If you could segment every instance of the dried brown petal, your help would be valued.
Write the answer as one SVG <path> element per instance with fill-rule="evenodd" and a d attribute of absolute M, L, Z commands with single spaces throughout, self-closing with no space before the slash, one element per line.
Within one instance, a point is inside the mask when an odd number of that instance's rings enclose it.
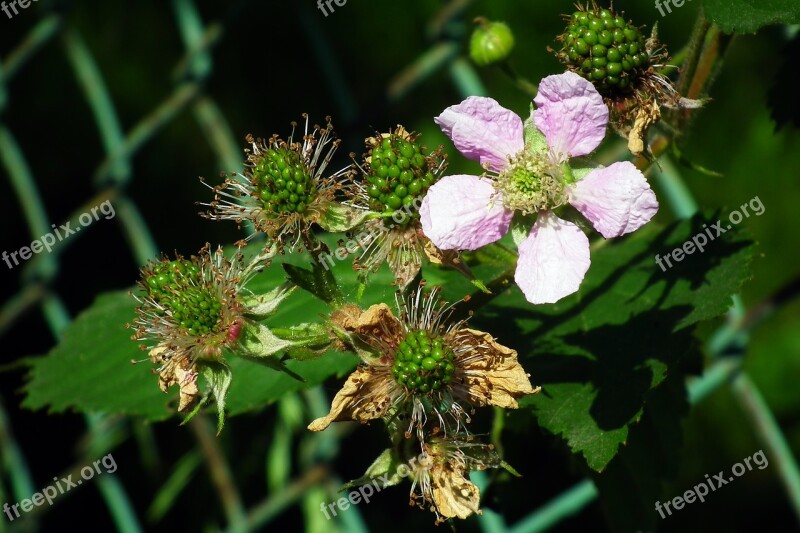
<path fill-rule="evenodd" d="M 472 348 L 461 353 L 457 361 L 456 368 L 463 374 L 468 394 L 473 403 L 480 405 L 493 405 L 505 408 L 518 408 L 517 398 L 529 394 L 538 393 L 542 388 L 533 389 L 527 374 L 517 360 L 517 352 L 498 343 L 487 333 L 466 328 L 451 333 L 453 343 L 462 346 L 467 345 Z"/>
<path fill-rule="evenodd" d="M 393 383 L 385 368 L 362 365 L 349 376 L 343 387 L 334 397 L 329 414 L 313 421 L 307 428 L 312 431 L 323 431 L 334 421 L 355 420 L 363 423 L 385 416 L 392 403 L 391 395 Z"/>
<path fill-rule="evenodd" d="M 455 517 L 464 519 L 474 513 L 482 514 L 479 508 L 480 500 L 480 493 L 478 487 L 468 480 L 465 476 L 465 468 L 455 461 L 435 461 L 430 471 L 432 491 L 432 498 L 438 512 L 442 517 L 449 518 Z"/>
<path fill-rule="evenodd" d="M 183 412 L 193 405 L 199 396 L 199 390 L 197 384 L 198 375 L 195 368 L 195 364 L 187 352 L 176 352 L 165 346 L 160 345 L 149 352 L 150 360 L 161 365 L 159 369 L 159 387 L 165 394 L 172 385 L 179 385 L 179 404 L 178 411 Z"/>

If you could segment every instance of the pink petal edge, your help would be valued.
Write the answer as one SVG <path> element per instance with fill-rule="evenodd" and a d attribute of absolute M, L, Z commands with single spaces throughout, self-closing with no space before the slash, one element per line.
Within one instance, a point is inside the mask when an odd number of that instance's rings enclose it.
<path fill-rule="evenodd" d="M 522 120 L 519 116 L 503 107 L 491 98 L 474 96 L 467 98 L 459 104 L 447 108 L 433 120 L 453 142 L 456 147 L 465 157 L 479 162 L 483 165 L 488 164 L 490 169 L 499 172 L 507 166 L 508 157 L 518 154 L 524 147 Z"/>
<path fill-rule="evenodd" d="M 553 157 L 559 162 L 588 154 L 598 147 L 604 138 L 609 118 L 609 111 L 601 96 L 591 82 L 572 72 L 566 72 L 562 74 L 545 77 L 539 85 L 539 91 L 534 101 L 537 107 L 534 113 L 534 122 L 538 129 L 545 134 Z"/>
<path fill-rule="evenodd" d="M 509 228 L 513 212 L 506 210 L 491 180 L 470 175 L 450 175 L 442 178 L 429 189 L 420 208 L 421 221 L 424 234 L 438 247 L 443 250 L 474 250 L 496 241 L 505 235 Z"/>
<path fill-rule="evenodd" d="M 574 185 L 570 194 L 570 203 L 590 221 L 596 230 L 606 238 L 618 237 L 636 230 L 651 220 L 658 210 L 659 205 L 655 195 L 643 174 L 631 162 L 618 162 L 608 167 L 594 170 Z"/>

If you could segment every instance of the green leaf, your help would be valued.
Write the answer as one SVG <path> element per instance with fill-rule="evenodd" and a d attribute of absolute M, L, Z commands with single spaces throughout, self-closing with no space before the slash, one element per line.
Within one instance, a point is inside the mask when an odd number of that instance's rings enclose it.
<path fill-rule="evenodd" d="M 605 241 L 592 252 L 592 265 L 578 293 L 552 305 L 534 306 L 526 302 L 518 290 L 508 291 L 497 298 L 490 307 L 497 319 L 476 318 L 475 325 L 492 332 L 502 342 L 518 350 L 522 363 L 531 375 L 532 384 L 544 387 L 541 393 L 523 399 L 521 404 L 532 409 L 542 427 L 564 438 L 571 449 L 584 457 L 590 468 L 602 472 L 628 438 L 629 426 L 640 419 L 645 398 L 650 391 L 659 386 L 684 358 L 698 355 L 698 347 L 689 326 L 718 316 L 730 307 L 730 298 L 749 277 L 750 243 L 733 230 L 709 243 L 704 253 L 695 252 L 663 272 L 656 263 L 655 256 L 669 254 L 694 235 L 703 233 L 712 224 L 699 216 L 661 231 L 650 225 L 625 238 Z"/>
<path fill-rule="evenodd" d="M 606 517 L 614 531 L 654 531 L 661 519 L 654 509 L 654 503 L 661 499 L 664 483 L 674 477 L 680 465 L 680 451 L 683 443 L 682 418 L 689 410 L 683 373 L 676 372 L 661 386 L 647 394 L 643 417 L 631 430 L 627 444 L 611 462 L 603 473 L 592 476 L 599 491 L 600 500 L 606 511 Z"/>
<path fill-rule="evenodd" d="M 48 407 L 50 412 L 62 412 L 70 408 L 86 411 L 106 412 L 144 416 L 152 420 L 163 420 L 174 414 L 174 409 L 167 406 L 168 397 L 158 389 L 157 378 L 150 370 L 152 365 L 146 355 L 131 338 L 131 331 L 123 326 L 134 319 L 135 300 L 126 291 L 101 295 L 90 309 L 79 315 L 64 333 L 63 340 L 46 357 L 30 358 L 31 369 L 24 406 L 33 409 Z M 128 362 L 145 357 L 145 363 L 134 365 Z M 172 400 L 177 400 L 177 389 L 173 389 Z"/>
<path fill-rule="evenodd" d="M 123 326 L 133 320 L 135 302 L 126 291 L 101 295 L 92 307 L 80 314 L 65 332 L 62 342 L 46 356 L 27 359 L 31 367 L 23 406 L 33 409 L 47 408 L 51 412 L 77 411 L 114 413 L 141 416 L 154 421 L 163 420 L 175 415 L 178 394 L 175 386 L 166 395 L 160 391 L 149 360 L 134 366 L 128 361 L 146 356 L 130 338 L 131 332 Z M 287 393 L 318 384 L 333 375 L 342 376 L 354 367 L 358 361 L 351 355 L 332 352 L 312 364 L 289 361 L 284 366 L 305 379 L 304 384 L 288 375 L 237 357 L 226 354 L 233 374 L 227 400 L 228 417 L 261 408 Z M 308 317 L 308 306 L 320 304 L 307 294 L 298 292 L 282 305 L 278 318 L 285 325 Z M 272 268 L 269 274 L 262 274 L 262 284 L 270 285 L 269 278 L 277 283 L 281 268 Z"/>
<path fill-rule="evenodd" d="M 703 5 L 706 16 L 720 27 L 725 33 L 753 33 L 765 26 L 772 24 L 793 24 L 800 23 L 800 4 L 795 0 L 704 0 Z"/>

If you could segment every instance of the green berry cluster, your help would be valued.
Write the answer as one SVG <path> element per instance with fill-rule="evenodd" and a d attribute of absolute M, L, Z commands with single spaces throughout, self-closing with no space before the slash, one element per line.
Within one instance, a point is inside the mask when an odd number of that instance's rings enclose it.
<path fill-rule="evenodd" d="M 392 368 L 392 372 L 397 383 L 405 387 L 409 392 L 423 394 L 440 389 L 452 381 L 455 369 L 454 360 L 454 354 L 443 342 L 441 337 L 432 337 L 426 330 L 410 331 L 404 340 L 399 344 L 395 354 L 395 362 Z"/>
<path fill-rule="evenodd" d="M 650 67 L 650 57 L 647 52 L 645 38 L 640 30 L 622 17 L 607 9 L 590 11 L 578 11 L 573 14 L 566 32 L 560 38 L 564 43 L 563 49 L 557 54 L 560 60 L 571 69 L 594 83 L 600 91 L 617 89 L 628 92 L 635 83 L 636 79 Z"/>
<path fill-rule="evenodd" d="M 146 281 L 151 298 L 162 307 L 157 312 L 163 316 L 168 310 L 177 325 L 188 335 L 205 335 L 213 331 L 220 319 L 222 304 L 219 299 L 203 286 L 200 268 L 192 262 L 184 260 L 162 262 L 154 266 Z"/>
<path fill-rule="evenodd" d="M 373 147 L 369 153 L 370 158 L 369 171 L 366 177 L 368 184 L 367 191 L 370 201 L 370 208 L 389 217 L 399 209 L 413 205 L 415 199 L 423 195 L 436 179 L 428 160 L 422 153 L 422 148 L 418 143 L 395 134 L 390 134 Z M 406 209 L 411 215 L 405 217 L 399 225 L 404 226 L 419 215 L 412 210 Z"/>
<path fill-rule="evenodd" d="M 270 149 L 265 152 L 258 162 L 254 166 L 252 172 L 252 182 L 268 214 L 276 217 L 293 213 L 303 213 L 313 199 L 315 192 L 301 156 L 298 152 L 287 148 Z"/>

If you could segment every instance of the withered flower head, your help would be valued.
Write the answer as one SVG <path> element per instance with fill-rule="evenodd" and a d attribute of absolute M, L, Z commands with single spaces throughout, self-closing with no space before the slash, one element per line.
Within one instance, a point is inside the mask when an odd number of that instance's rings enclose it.
<path fill-rule="evenodd" d="M 374 357 L 366 350 L 359 350 L 364 361 L 348 378 L 343 388 L 335 397 L 329 414 L 312 422 L 308 428 L 314 431 L 325 430 L 333 421 L 354 420 L 363 422 L 384 417 L 410 420 L 405 434 L 408 439 L 416 429 L 417 438 L 423 442 L 426 431 L 434 434 L 465 431 L 464 423 L 471 421 L 467 409 L 488 405 L 516 409 L 518 396 L 535 393 L 523 368 L 518 364 L 516 352 L 497 343 L 489 334 L 466 328 L 464 321 L 447 324 L 454 308 L 436 297 L 436 289 L 425 297 L 421 288 L 406 300 L 397 302 L 401 318 L 396 318 L 385 304 L 375 305 L 363 312 L 355 307 L 345 308 L 332 317 L 332 322 L 353 339 L 354 344 L 362 343 L 378 354 Z"/>
<path fill-rule="evenodd" d="M 292 122 L 292 131 L 286 142 L 276 134 L 267 140 L 246 137 L 251 148 L 246 150 L 247 157 L 244 173 L 228 179 L 222 184 L 211 189 L 215 191 L 215 199 L 206 205 L 212 209 L 202 215 L 213 220 L 232 220 L 240 224 L 246 220 L 251 222 L 257 231 L 263 232 L 279 248 L 294 249 L 312 224 L 319 222 L 330 208 L 337 190 L 341 189 L 347 181 L 343 178 L 349 174 L 349 166 L 327 177 L 324 173 L 340 142 L 334 135 L 330 117 L 326 117 L 327 124 L 324 128 L 315 124 L 309 132 L 309 116 L 304 114 L 305 125 L 302 140 L 295 141 L 296 123 Z"/>
<path fill-rule="evenodd" d="M 647 152 L 646 135 L 649 128 L 661 119 L 661 106 L 679 109 L 690 109 L 701 107 L 705 102 L 683 98 L 674 87 L 671 80 L 660 72 L 669 67 L 669 56 L 667 50 L 659 41 L 655 25 L 649 37 L 645 37 L 644 26 L 637 26 L 612 9 L 602 9 L 593 0 L 585 6 L 578 4 L 578 10 L 571 15 L 565 15 L 568 25 L 564 32 L 555 39 L 563 45 L 559 51 L 551 50 L 567 68 L 592 82 L 603 97 L 611 113 L 611 125 L 624 137 L 628 139 L 630 152 L 640 156 Z"/>
<path fill-rule="evenodd" d="M 179 411 L 186 411 L 198 396 L 197 383 L 199 361 L 222 363 L 223 359 L 223 348 L 233 346 L 238 340 L 245 320 L 243 316 L 245 309 L 241 299 L 240 288 L 254 271 L 251 267 L 242 268 L 242 256 L 238 255 L 232 260 L 226 259 L 221 248 L 212 253 L 207 244 L 198 255 L 187 259 L 178 254 L 174 260 L 164 257 L 159 261 L 151 261 L 142 268 L 139 282 L 140 294 L 133 294 L 140 304 L 136 309 L 137 317 L 134 322 L 134 340 L 143 341 L 142 349 L 149 350 L 150 359 L 158 365 L 159 385 L 164 392 L 172 385 L 178 385 L 180 392 Z"/>
<path fill-rule="evenodd" d="M 480 492 L 477 486 L 468 479 L 469 470 L 481 470 L 499 465 L 499 459 L 487 463 L 479 456 L 497 457 L 492 446 L 474 442 L 472 438 L 434 438 L 423 444 L 423 460 L 419 461 L 420 467 L 414 470 L 410 502 L 412 506 L 418 506 L 422 509 L 428 508 L 435 513 L 437 525 L 450 517 L 464 519 L 473 514 L 482 514 L 480 507 Z M 478 451 L 471 457 L 469 451 Z"/>
<path fill-rule="evenodd" d="M 432 246 L 421 230 L 419 210 L 423 198 L 429 187 L 439 179 L 446 168 L 446 160 L 441 147 L 435 151 L 430 151 L 418 142 L 419 135 L 407 131 L 403 126 L 399 125 L 387 133 L 379 133 L 365 140 L 367 149 L 361 164 L 357 164 L 362 179 L 356 181 L 348 204 L 371 213 L 362 224 L 352 230 L 364 247 L 354 263 L 355 268 L 366 271 L 377 270 L 384 262 L 388 263 L 399 285 L 404 288 L 411 282 L 419 271 L 424 257 Z"/>
<path fill-rule="evenodd" d="M 178 254 L 174 260 L 164 257 L 159 261 L 151 261 L 141 269 L 141 277 L 138 283 L 141 293 L 133 295 L 141 305 L 136 309 L 135 332 L 134 339 L 149 342 L 145 348 L 151 349 L 162 345 L 175 351 L 187 351 L 192 358 L 219 359 L 223 346 L 235 344 L 243 321 L 244 308 L 238 289 L 247 281 L 240 254 L 232 260 L 227 259 L 220 247 L 213 254 L 207 244 L 197 256 L 186 259 Z"/>

